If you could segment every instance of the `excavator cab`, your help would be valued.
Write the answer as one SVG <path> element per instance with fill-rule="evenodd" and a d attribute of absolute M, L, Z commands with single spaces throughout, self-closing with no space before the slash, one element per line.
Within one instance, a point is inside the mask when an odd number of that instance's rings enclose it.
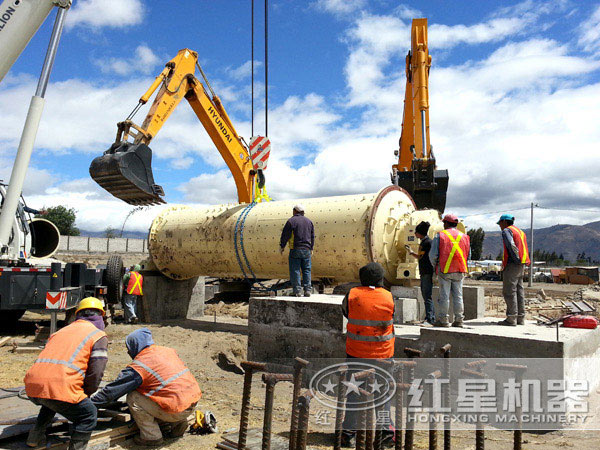
<path fill-rule="evenodd" d="M 103 188 L 116 197 L 132 205 L 154 205 L 166 202 L 161 197 L 165 195 L 163 188 L 154 182 L 151 165 L 152 159 L 152 150 L 144 143 L 137 144 L 123 141 L 115 143 L 101 156 L 95 158 L 90 165 L 89 171 L 92 178 Z"/>

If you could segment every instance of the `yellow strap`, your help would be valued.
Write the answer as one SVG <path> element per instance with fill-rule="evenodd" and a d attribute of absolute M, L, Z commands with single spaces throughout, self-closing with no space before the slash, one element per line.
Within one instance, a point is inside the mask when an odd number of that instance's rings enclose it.
<path fill-rule="evenodd" d="M 446 235 L 447 235 L 450 240 L 453 244 L 452 249 L 449 255 L 444 268 L 443 273 L 448 273 L 451 263 L 456 252 L 458 252 L 466 268 L 467 264 L 463 253 L 461 247 L 460 249 L 459 243 L 462 238 L 463 234 L 459 234 L 456 239 L 446 230 L 441 231 Z"/>
<path fill-rule="evenodd" d="M 263 201 L 268 202 L 272 200 L 272 199 L 268 194 L 265 185 L 261 190 L 256 183 L 255 188 L 255 195 L 254 200 L 256 203 L 263 202 Z"/>
<path fill-rule="evenodd" d="M 521 259 L 521 263 L 524 264 L 526 263 L 528 256 L 528 250 L 526 246 L 525 237 L 525 233 L 521 230 L 515 227 L 511 227 L 512 230 L 517 232 L 520 238 L 521 243 L 521 247 L 523 250 L 523 255 Z"/>
<path fill-rule="evenodd" d="M 139 274 L 136 272 L 131 272 L 131 275 L 135 277 L 135 281 L 133 285 L 129 291 L 128 294 L 130 294 L 134 291 L 135 291 L 136 286 L 139 286 L 140 295 L 143 295 L 141 281 L 141 274 Z"/>

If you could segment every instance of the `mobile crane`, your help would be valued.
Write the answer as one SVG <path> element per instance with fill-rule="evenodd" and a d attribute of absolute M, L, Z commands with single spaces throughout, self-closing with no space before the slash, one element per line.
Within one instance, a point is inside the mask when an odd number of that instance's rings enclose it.
<path fill-rule="evenodd" d="M 235 181 L 239 203 L 247 203 L 269 199 L 265 187 L 265 179 L 263 171 L 267 165 L 270 144 L 267 138 L 256 136 L 248 146 L 237 133 L 219 98 L 213 90 L 198 62 L 198 54 L 190 49 L 182 49 L 166 66 L 147 91 L 139 100 L 138 104 L 126 120 L 118 123 L 116 140 L 106 152 L 92 161 L 89 169 L 91 177 L 102 187 L 116 197 L 132 205 L 150 205 L 164 203 L 162 186 L 155 184 L 151 166 L 152 151 L 148 145 L 156 135 L 183 98 L 187 100 L 229 168 Z M 146 103 L 158 88 L 157 94 L 142 125 L 138 126 L 131 119 L 141 106 Z M 194 75 L 197 66 L 210 92 L 210 97 L 205 87 Z"/>
<path fill-rule="evenodd" d="M 60 236 L 57 226 L 42 218 L 33 218 L 21 195 L 44 105 L 44 98 L 67 12 L 71 5 L 71 0 L 5 0 L 0 5 L 0 80 L 1 82 L 27 45 L 54 8 L 58 8 L 48 48 L 35 94 L 32 98 L 8 184 L 0 183 L 0 325 L 9 324 L 19 319 L 27 309 L 40 310 L 49 309 L 53 318 L 58 311 L 71 311 L 83 297 L 93 295 L 115 304 L 119 299 L 122 268 L 121 258 L 115 255 L 110 258 L 106 269 L 88 268 L 84 263 L 69 263 L 64 266 L 59 262 L 41 261 L 52 256 L 58 248 Z M 56 325 L 53 319 L 51 328 Z"/>
<path fill-rule="evenodd" d="M 448 171 L 437 169 L 432 147 L 430 143 L 429 122 L 429 72 L 432 60 L 428 50 L 427 19 L 413 19 L 411 30 L 411 48 L 406 57 L 406 84 L 402 130 L 399 142 L 399 149 L 394 152 L 399 161 L 392 166 L 392 171 L 391 175 L 392 183 L 405 189 L 411 196 L 419 209 L 428 208 L 437 210 L 442 214 L 445 208 L 448 183 Z"/>

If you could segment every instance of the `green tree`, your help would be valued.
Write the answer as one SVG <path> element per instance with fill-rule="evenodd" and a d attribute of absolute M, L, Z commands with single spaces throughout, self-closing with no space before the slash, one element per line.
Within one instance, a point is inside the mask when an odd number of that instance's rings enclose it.
<path fill-rule="evenodd" d="M 468 230 L 467 234 L 470 236 L 471 254 L 471 260 L 481 260 L 482 256 L 484 237 L 485 239 L 485 234 L 484 230 L 480 227 L 480 228 Z"/>
<path fill-rule="evenodd" d="M 70 208 L 60 205 L 53 207 L 43 207 L 41 214 L 36 215 L 36 217 L 41 217 L 55 224 L 59 230 L 61 235 L 77 236 L 81 235 L 79 229 L 75 227 L 76 215 L 76 211 L 74 208 Z"/>
<path fill-rule="evenodd" d="M 107 238 L 116 238 L 117 236 L 118 230 L 110 226 L 106 228 L 104 232 L 104 237 Z"/>

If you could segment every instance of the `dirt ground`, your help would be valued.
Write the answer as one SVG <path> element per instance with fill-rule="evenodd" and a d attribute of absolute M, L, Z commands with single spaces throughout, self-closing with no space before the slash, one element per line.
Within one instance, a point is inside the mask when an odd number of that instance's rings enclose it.
<path fill-rule="evenodd" d="M 109 337 L 109 361 L 105 376 L 106 381 L 113 379 L 123 367 L 130 362 L 124 346 L 125 336 L 139 326 L 146 326 L 151 329 L 156 343 L 174 348 L 189 367 L 201 386 L 203 396 L 198 405 L 199 409 L 212 411 L 218 419 L 219 434 L 200 436 L 187 435 L 179 440 L 166 441 L 164 448 L 181 449 L 214 449 L 223 432 L 238 431 L 243 376 L 222 365 L 223 358 L 234 363 L 245 359 L 247 342 L 245 327 L 248 303 L 227 302 L 207 305 L 205 321 L 187 320 L 145 325 L 110 325 L 106 330 Z M 600 431 L 556 431 L 543 434 L 524 433 L 524 449 L 552 449 L 575 448 L 586 450 L 599 449 Z M 561 300 L 584 298 L 595 303 L 600 302 L 600 291 L 595 288 L 582 290 L 579 286 L 537 285 L 526 293 L 530 299 L 529 306 L 554 306 Z M 37 355 L 11 353 L 11 346 L 0 347 L 0 387 L 22 386 L 25 373 Z M 273 430 L 277 434 L 287 438 L 289 429 L 291 383 L 279 383 L 276 388 Z M 32 342 L 36 323 L 48 324 L 44 317 L 29 312 L 16 328 L 9 330 L 0 330 L 0 337 L 9 335 L 21 342 Z M 250 413 L 250 427 L 262 428 L 264 398 L 264 386 L 257 375 L 254 382 Z M 502 315 L 501 284 L 496 282 L 477 282 L 486 286 L 488 315 Z M 486 433 L 486 448 L 496 450 L 512 448 L 512 433 L 495 431 Z M 474 432 L 461 431 L 453 433 L 453 449 L 475 449 Z M 309 436 L 309 447 L 321 449 L 332 448 L 332 433 L 312 432 Z M 416 432 L 415 449 L 428 449 L 427 432 Z M 235 331 L 222 331 L 224 322 L 242 325 Z M 129 440 L 119 448 L 135 448 L 133 441 Z M 545 299 L 538 293 L 542 287 L 544 291 Z M 218 324 L 211 323 L 216 316 Z M 315 428 L 311 417 L 311 429 Z"/>

